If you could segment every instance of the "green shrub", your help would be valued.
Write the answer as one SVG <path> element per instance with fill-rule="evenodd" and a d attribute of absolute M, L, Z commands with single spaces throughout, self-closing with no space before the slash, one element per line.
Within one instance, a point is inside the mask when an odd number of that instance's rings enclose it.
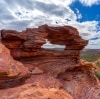
<path fill-rule="evenodd" d="M 98 71 L 95 72 L 96 77 L 100 79 L 100 72 Z"/>
<path fill-rule="evenodd" d="M 100 54 L 83 54 L 85 55 L 81 55 L 81 58 L 87 61 L 92 62 L 97 60 L 100 56 Z"/>
<path fill-rule="evenodd" d="M 100 62 L 97 62 L 96 65 L 100 67 Z"/>

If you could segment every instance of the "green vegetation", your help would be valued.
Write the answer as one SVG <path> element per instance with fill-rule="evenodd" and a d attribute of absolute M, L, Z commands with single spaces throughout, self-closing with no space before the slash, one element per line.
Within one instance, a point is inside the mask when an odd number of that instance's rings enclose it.
<path fill-rule="evenodd" d="M 100 80 L 100 72 L 98 70 L 97 72 L 96 70 L 95 74 Z"/>
<path fill-rule="evenodd" d="M 100 67 L 100 62 L 97 62 L 96 65 Z"/>
<path fill-rule="evenodd" d="M 83 59 L 90 62 L 94 62 L 95 61 L 99 58 L 100 58 L 100 53 L 95 53 L 97 54 L 82 54 L 81 57 Z M 99 70 L 95 72 L 96 77 L 99 79 L 100 79 L 100 71 Z M 99 60 L 96 64 L 96 65 L 100 67 L 100 62 Z"/>
<path fill-rule="evenodd" d="M 81 57 L 83 59 L 90 62 L 96 61 L 100 56 L 100 53 L 96 54 L 82 54 Z M 100 63 L 98 63 L 99 64 L 100 66 Z"/>

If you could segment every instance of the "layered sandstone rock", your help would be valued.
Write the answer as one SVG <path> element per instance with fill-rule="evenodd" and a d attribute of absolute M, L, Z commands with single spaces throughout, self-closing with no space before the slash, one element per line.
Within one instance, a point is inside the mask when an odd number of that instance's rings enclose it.
<path fill-rule="evenodd" d="M 77 49 L 77 50 L 80 50 L 85 47 L 84 47 L 87 44 L 87 41 L 86 40 L 84 40 L 80 37 L 78 32 L 77 29 L 74 28 L 70 26 L 61 26 L 61 27 L 50 27 L 46 25 L 40 26 L 39 28 L 33 28 L 33 29 L 32 28 L 29 28 L 21 32 L 18 32 L 13 30 L 1 30 L 2 39 L 4 43 L 8 48 L 24 48 L 27 49 L 27 48 L 31 48 L 31 49 L 38 48 L 40 49 L 42 44 L 43 45 L 45 43 L 45 39 L 48 39 L 50 42 L 54 44 L 66 45 L 66 49 L 70 49 L 71 51 L 72 49 L 74 50 Z M 8 45 L 6 42 L 8 42 L 9 41 L 12 46 Z M 17 42 L 17 44 L 16 43 L 13 45 L 13 44 L 11 44 L 11 43 Z M 18 41 L 20 41 L 20 43 L 18 43 Z M 12 40 L 14 41 L 12 42 Z M 16 45 L 16 47 L 14 45 Z M 11 40 L 11 41 L 10 41 Z"/>
<path fill-rule="evenodd" d="M 30 66 L 26 65 L 31 63 L 32 70 L 34 67 L 38 67 L 39 69 L 43 70 L 43 72 L 55 75 L 55 76 L 60 73 L 64 72 L 68 69 L 71 69 L 75 67 L 79 66 L 79 60 L 80 50 L 86 45 L 88 41 L 84 40 L 80 37 L 78 32 L 75 28 L 68 26 L 54 27 L 50 27 L 46 25 L 42 25 L 44 26 L 40 26 L 39 28 L 27 29 L 21 32 L 19 32 L 12 30 L 3 30 L 1 31 L 2 41 L 5 46 L 10 49 L 11 53 L 11 54 L 14 58 L 23 62 L 23 64 L 24 64 L 29 67 Z M 46 39 L 52 43 L 53 44 L 65 45 L 66 47 L 64 51 L 61 51 L 49 50 L 41 48 L 42 45 L 46 43 Z"/>
<path fill-rule="evenodd" d="M 16 83 L 16 80 L 21 80 L 26 77 L 27 77 L 27 76 L 29 72 L 28 68 L 24 67 L 24 65 L 22 63 L 15 60 L 14 60 L 10 54 L 10 52 L 4 45 L 0 43 L 0 88 L 2 88 L 6 87 L 6 83 L 8 87 L 9 87 L 11 83 L 10 82 L 12 82 L 12 84 L 13 84 L 14 80 Z M 11 85 L 13 86 L 15 85 L 13 85 Z"/>
<path fill-rule="evenodd" d="M 4 99 L 6 97 L 10 97 L 7 99 L 61 99 L 73 99 L 85 99 L 99 99 L 100 95 L 100 84 L 99 80 L 95 77 L 94 72 L 95 67 L 94 67 L 92 63 L 89 63 L 82 60 L 80 60 L 80 50 L 81 50 L 86 46 L 88 42 L 87 40 L 83 40 L 79 35 L 78 30 L 70 26 L 68 26 L 52 27 L 47 25 L 43 25 L 38 28 L 29 28 L 21 32 L 19 32 L 12 30 L 1 30 L 1 42 L 10 50 L 10 54 L 9 51 L 7 53 L 3 50 L 0 55 L 3 54 L 3 56 L 0 56 L 1 60 L 0 59 L 0 63 L 2 59 L 4 65 L 0 65 L 0 72 L 1 74 L 5 73 L 6 76 L 2 75 L 0 76 L 4 82 L 6 78 L 6 82 L 0 83 L 0 86 L 2 86 L 2 88 L 14 87 L 15 88 L 4 89 L 1 91 L 0 89 L 0 99 Z M 46 42 L 46 40 L 50 41 L 53 44 L 62 45 L 66 46 L 64 50 L 56 49 L 46 49 L 42 47 Z M 24 80 L 16 78 L 24 78 L 25 74 L 30 75 L 27 79 L 25 78 Z M 24 87 L 19 84 L 20 81 L 24 82 L 22 83 L 21 84 L 25 84 Z M 14 64 L 13 67 L 9 62 L 8 62 L 10 58 L 11 62 L 10 63 Z M 14 90 L 15 94 L 11 94 Z M 9 58 L 6 59 L 5 55 Z M 4 55 L 3 51 L 6 53 Z M 17 87 L 15 87 L 19 85 L 21 86 Z M 27 85 L 30 84 L 30 87 Z M 10 67 L 11 69 L 7 68 Z M 11 52 L 11 57 L 10 55 Z M 14 84 L 17 83 L 16 85 Z M 16 86 L 11 86 L 14 85 Z"/>

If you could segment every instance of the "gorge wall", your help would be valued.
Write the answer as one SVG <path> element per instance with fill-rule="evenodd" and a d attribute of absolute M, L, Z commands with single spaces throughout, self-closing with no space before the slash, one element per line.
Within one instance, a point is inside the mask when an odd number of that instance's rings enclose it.
<path fill-rule="evenodd" d="M 47 98 L 44 97 L 50 97 L 49 99 L 56 99 L 54 98 L 57 97 L 57 99 L 99 99 L 100 95 L 100 84 L 99 80 L 95 77 L 94 72 L 94 68 L 92 64 L 84 61 L 80 59 L 80 51 L 86 46 L 88 42 L 87 40 L 83 40 L 79 35 L 78 30 L 70 26 L 66 26 L 52 27 L 47 25 L 43 25 L 37 28 L 28 28 L 24 31 L 20 32 L 13 30 L 1 30 L 0 33 L 1 44 L 0 46 L 2 50 L 0 51 L 0 88 L 1 88 L 0 92 L 5 92 L 5 94 L 0 94 L 0 99 L 4 99 L 1 97 L 9 95 L 7 93 L 7 92 L 11 93 L 14 90 L 17 94 L 18 98 L 14 95 L 13 94 L 13 99 L 21 99 L 25 99 L 25 96 L 22 95 L 25 94 L 28 94 L 26 99 L 30 97 L 34 98 L 31 99 L 38 99 L 34 97 L 35 94 L 30 92 L 35 89 L 35 91 L 37 86 L 39 91 L 41 92 L 49 93 L 49 96 L 44 96 L 44 93 L 41 97 L 38 95 L 36 96 L 40 99 L 47 99 Z M 46 42 L 46 40 L 53 44 L 61 45 L 65 46 L 64 50 L 60 49 L 47 49 L 42 47 Z M 55 95 L 55 93 L 51 93 L 49 92 L 53 87 L 59 94 Z M 60 92 L 64 94 L 64 95 L 59 98 L 58 98 L 60 93 Z M 50 94 L 54 94 L 53 98 Z M 21 90 L 24 88 L 26 90 Z M 30 94 L 34 95 L 30 96 Z M 65 97 L 67 98 L 63 98 L 63 96 Z M 10 52 L 8 50 L 9 48 Z M 1 61 L 2 58 L 3 61 Z M 20 94 L 21 91 L 22 94 Z"/>

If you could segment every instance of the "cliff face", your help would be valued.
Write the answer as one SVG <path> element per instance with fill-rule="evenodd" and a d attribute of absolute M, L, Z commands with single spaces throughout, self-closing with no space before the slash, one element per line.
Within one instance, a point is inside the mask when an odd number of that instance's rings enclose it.
<path fill-rule="evenodd" d="M 86 46 L 88 42 L 87 40 L 83 40 L 79 35 L 78 30 L 70 26 L 52 27 L 45 25 L 44 25 L 37 28 L 29 28 L 21 32 L 19 32 L 12 30 L 1 30 L 1 42 L 10 50 L 10 54 L 8 55 L 7 53 L 7 57 L 10 59 L 14 61 L 20 62 L 22 65 L 20 66 L 20 74 L 23 74 L 22 78 L 25 78 L 23 83 L 21 84 L 27 84 L 31 83 L 36 87 L 41 87 L 46 88 L 46 92 L 50 93 L 48 90 L 50 88 L 54 88 L 60 92 L 60 89 L 64 91 L 65 91 L 66 95 L 67 95 L 65 99 L 73 99 L 71 98 L 78 99 L 98 99 L 100 91 L 99 82 L 95 76 L 94 76 L 92 64 L 85 63 L 82 61 L 80 61 L 80 50 L 81 50 Z M 12 82 L 6 73 L 6 77 L 8 77 L 8 79 L 2 81 L 1 85 L 0 85 L 2 88 L 6 88 L 13 87 L 20 85 L 20 84 L 19 83 L 14 86 L 12 86 L 15 81 L 17 81 L 21 82 L 20 80 L 16 78 L 20 78 L 20 76 L 20 75 L 14 78 L 12 78 Z M 46 43 L 47 39 L 50 43 L 60 45 L 64 45 L 65 49 L 64 50 L 56 49 L 46 49 L 41 47 Z M 20 86 L 11 90 L 11 89 L 5 90 L 7 89 L 5 89 L 0 92 L 7 92 L 11 93 L 12 90 L 16 91 L 19 97 L 24 97 L 24 98 L 12 98 L 15 99 L 26 99 L 23 95 L 24 94 L 30 91 L 25 91 L 25 93 L 23 91 L 22 89 L 19 93 L 16 89 L 20 90 L 21 86 Z M 4 69 L 2 65 L 0 63 L 0 76 L 5 77 L 1 75 L 3 69 Z M 6 67 L 6 72 L 8 71 L 7 67 L 12 66 L 8 64 L 5 65 L 4 63 L 4 67 Z M 14 64 L 14 68 L 19 67 L 15 62 Z M 51 97 L 51 99 L 55 99 L 55 94 L 53 93 L 54 97 Z M 0 56 L 1 59 L 5 60 L 6 59 Z M 9 83 L 8 85 L 9 79 L 11 82 L 11 86 Z M 4 94 L 5 97 L 9 94 Z M 39 90 L 41 92 L 40 90 L 45 90 L 40 88 Z M 20 96 L 20 92 L 24 93 L 22 94 Z M 91 93 L 96 92 L 98 93 L 93 94 Z M 69 96 L 70 98 L 67 97 L 69 92 Z M 38 98 L 41 99 L 46 99 L 44 98 Z M 11 56 L 14 58 L 9 58 Z M 58 99 L 64 99 L 62 98 L 64 97 L 60 98 Z M 5 87 L 2 86 L 5 84 Z M 2 95 L 0 94 L 0 96 L 4 96 Z M 60 95 L 56 96 L 59 97 L 59 96 Z M 5 63 L 8 61 L 4 62 Z M 19 71 L 16 71 L 18 72 L 17 75 Z"/>

